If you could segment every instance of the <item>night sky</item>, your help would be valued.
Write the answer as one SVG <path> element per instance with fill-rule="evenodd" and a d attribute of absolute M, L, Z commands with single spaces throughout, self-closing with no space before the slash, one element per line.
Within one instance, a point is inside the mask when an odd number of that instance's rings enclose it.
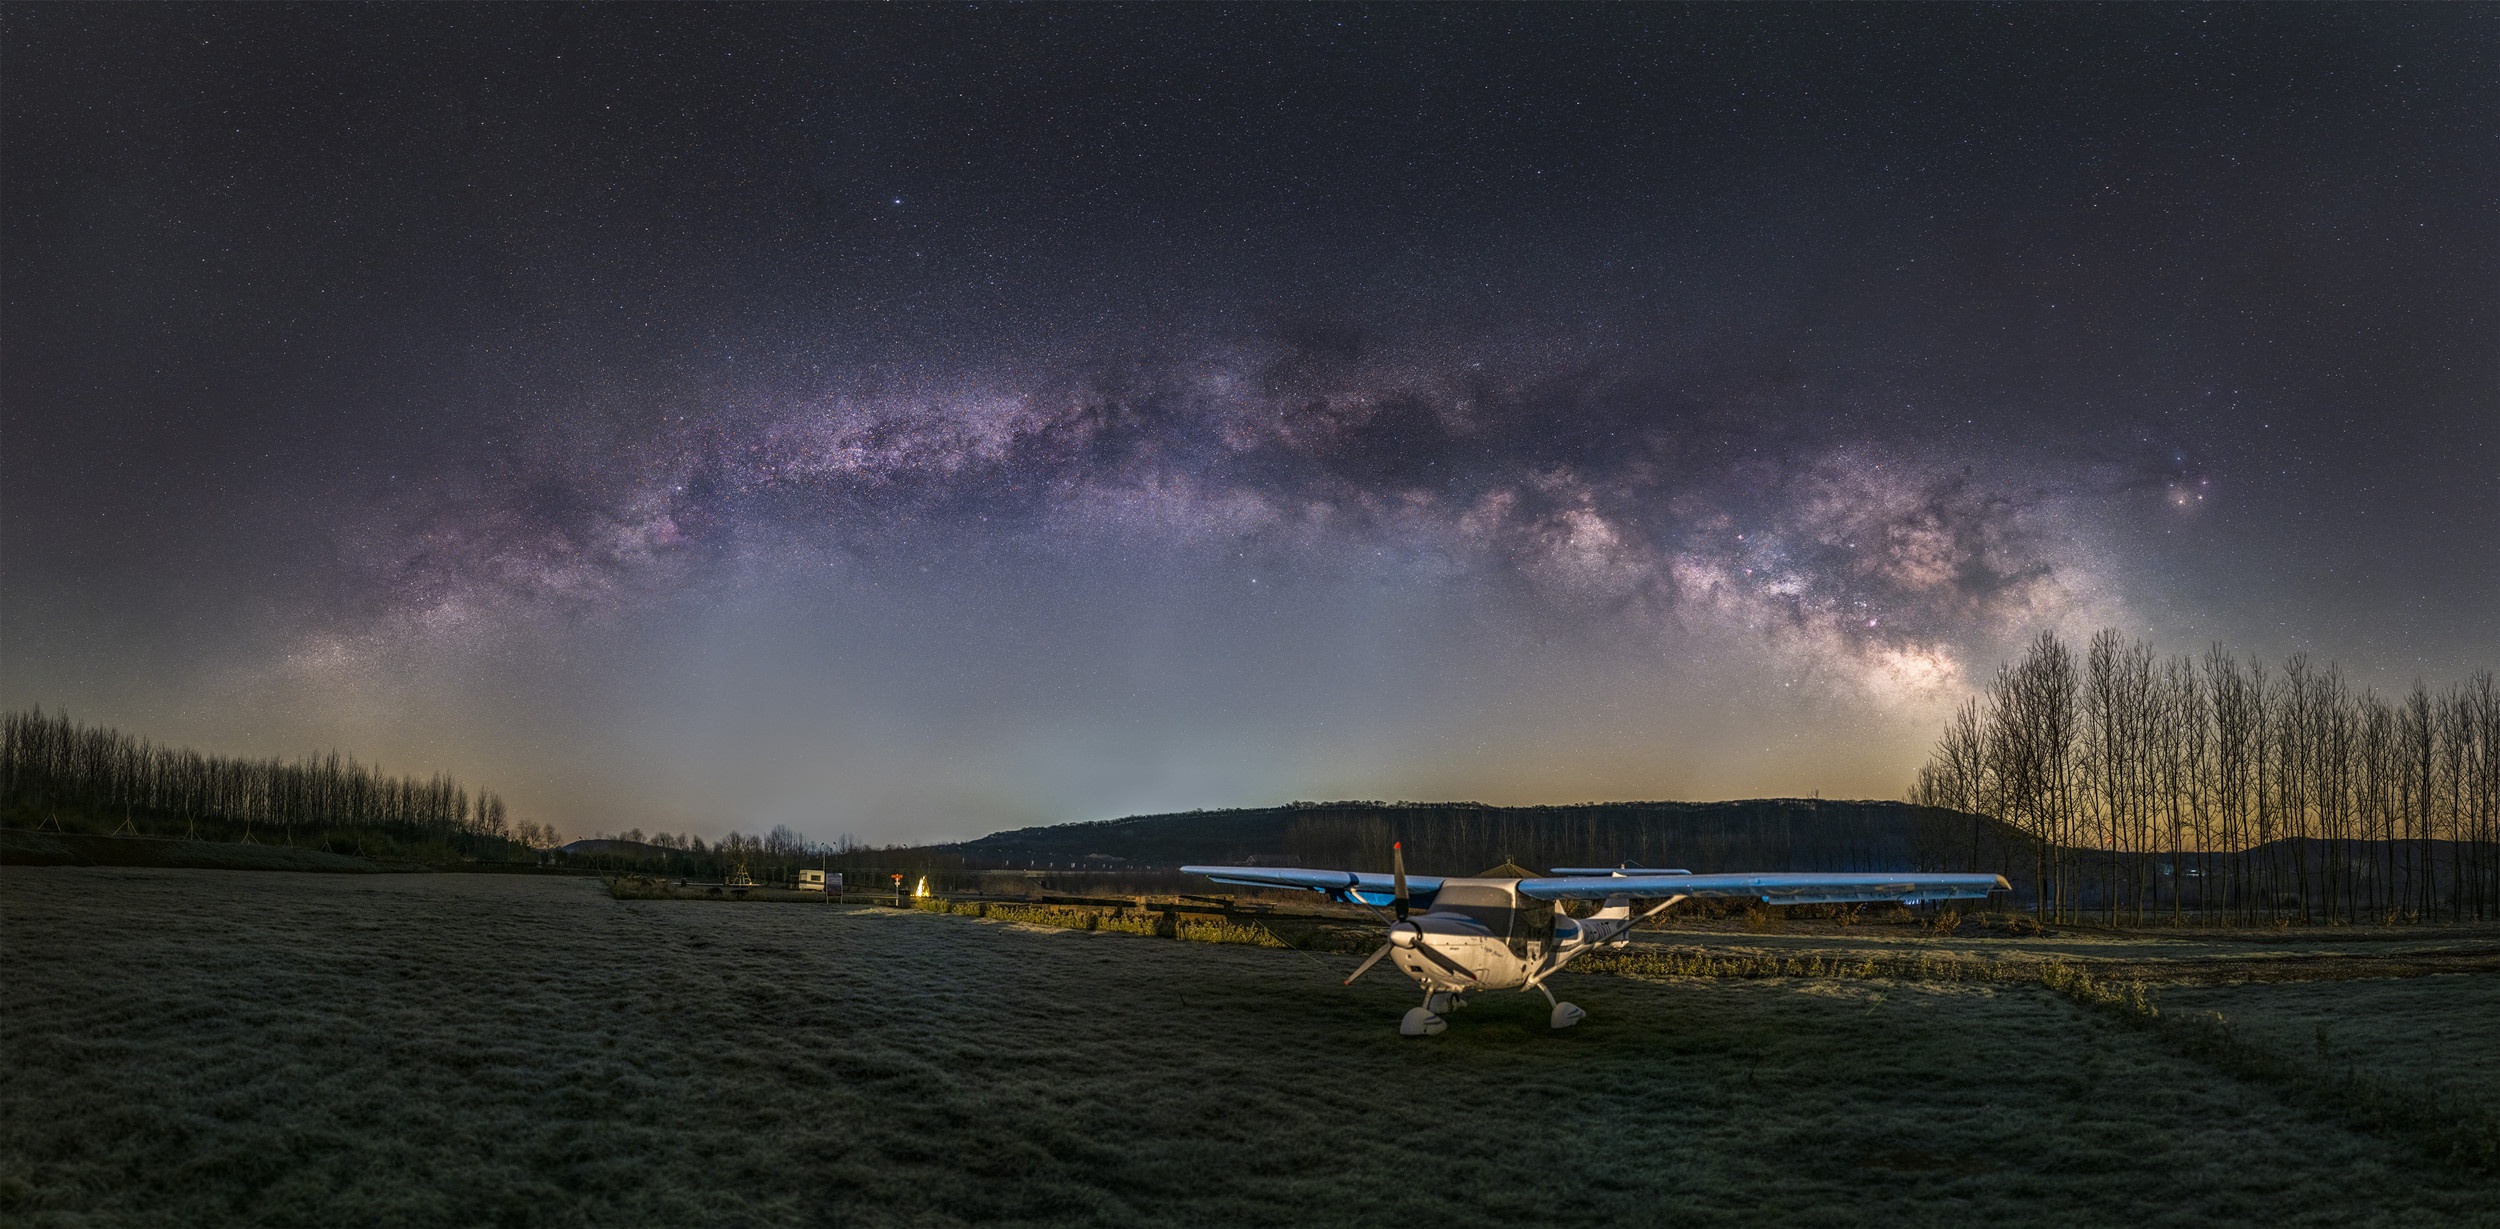
<path fill-rule="evenodd" d="M 449 771 L 568 831 L 793 829 L 889 842 L 1142 811 L 1349 798 L 1539 802 L 1901 793 L 1948 713 L 2029 636 L 2116 626 L 2170 651 L 2308 652 L 2385 691 L 2500 663 L 2500 20 L 2492 7 L 1149 8 L 12 6 L 0 10 L 0 298 L 0 697 L 227 754 L 344 749 L 399 771 Z"/>

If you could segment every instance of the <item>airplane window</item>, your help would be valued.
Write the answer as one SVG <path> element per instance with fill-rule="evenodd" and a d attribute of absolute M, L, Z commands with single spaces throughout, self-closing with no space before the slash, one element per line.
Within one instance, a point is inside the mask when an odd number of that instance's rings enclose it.
<path fill-rule="evenodd" d="M 1507 888 L 1472 884 L 1445 884 L 1434 900 L 1433 911 L 1458 913 L 1484 924 L 1496 939 L 1508 939 L 1511 930 L 1515 908 L 1513 895 Z"/>
<path fill-rule="evenodd" d="M 1529 900 L 1522 902 L 1515 912 L 1510 944 L 1513 953 L 1524 958 L 1537 958 L 1551 948 L 1554 936 L 1556 911 L 1553 902 Z"/>

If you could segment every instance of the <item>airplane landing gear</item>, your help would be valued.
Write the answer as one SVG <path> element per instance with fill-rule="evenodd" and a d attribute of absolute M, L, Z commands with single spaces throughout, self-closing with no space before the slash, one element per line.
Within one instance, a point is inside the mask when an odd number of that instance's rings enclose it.
<path fill-rule="evenodd" d="M 1541 984 L 1535 987 L 1547 997 L 1552 1007 L 1548 1026 L 1557 1030 L 1571 1027 L 1585 1019 L 1587 1012 L 1573 1004 L 1556 1001 L 1550 990 Z"/>
<path fill-rule="evenodd" d="M 1402 1036 L 1426 1036 L 1437 1035 L 1446 1030 L 1447 1024 L 1444 1014 L 1466 1006 L 1465 1000 L 1454 992 L 1433 991 L 1428 993 L 1425 1005 L 1410 1010 L 1401 1021 L 1400 1031 Z"/>

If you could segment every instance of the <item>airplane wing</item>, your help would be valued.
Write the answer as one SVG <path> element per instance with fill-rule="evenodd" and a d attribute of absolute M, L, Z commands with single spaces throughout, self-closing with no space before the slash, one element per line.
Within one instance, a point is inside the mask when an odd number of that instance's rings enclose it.
<path fill-rule="evenodd" d="M 1580 868 L 1566 867 L 1551 868 L 1549 874 L 1559 877 L 1610 876 L 1658 875 L 1690 875 L 1690 870 L 1677 869 L 1636 867 L 1619 867 Z"/>
<path fill-rule="evenodd" d="M 1812 873 L 1747 873 L 1696 875 L 1664 872 L 1609 872 L 1604 876 L 1574 876 L 1521 880 L 1517 888 L 1522 895 L 1543 900 L 1598 899 L 1614 896 L 1657 898 L 1675 896 L 1714 897 L 1753 897 L 1767 904 L 1813 904 L 1900 901 L 1907 903 L 1951 899 L 1984 899 L 1990 892 L 2011 888 L 2002 876 L 1983 873 L 1926 874 Z"/>
<path fill-rule="evenodd" d="M 1272 867 L 1183 866 L 1183 873 L 1203 875 L 1219 883 L 1243 886 L 1305 889 L 1324 892 L 1335 901 L 1357 900 L 1374 905 L 1388 905 L 1394 900 L 1394 881 L 1392 875 L 1331 870 Z M 1423 908 L 1443 883 L 1443 877 L 1408 875 L 1410 901 Z"/>

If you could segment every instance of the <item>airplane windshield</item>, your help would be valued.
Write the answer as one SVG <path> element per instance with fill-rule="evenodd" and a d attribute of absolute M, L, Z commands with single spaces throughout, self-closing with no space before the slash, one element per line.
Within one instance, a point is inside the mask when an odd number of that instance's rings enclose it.
<path fill-rule="evenodd" d="M 1497 939 L 1509 939 L 1516 910 L 1514 897 L 1508 888 L 1484 884 L 1446 883 L 1433 901 L 1433 911 L 1455 913 L 1472 918 L 1486 926 Z"/>

